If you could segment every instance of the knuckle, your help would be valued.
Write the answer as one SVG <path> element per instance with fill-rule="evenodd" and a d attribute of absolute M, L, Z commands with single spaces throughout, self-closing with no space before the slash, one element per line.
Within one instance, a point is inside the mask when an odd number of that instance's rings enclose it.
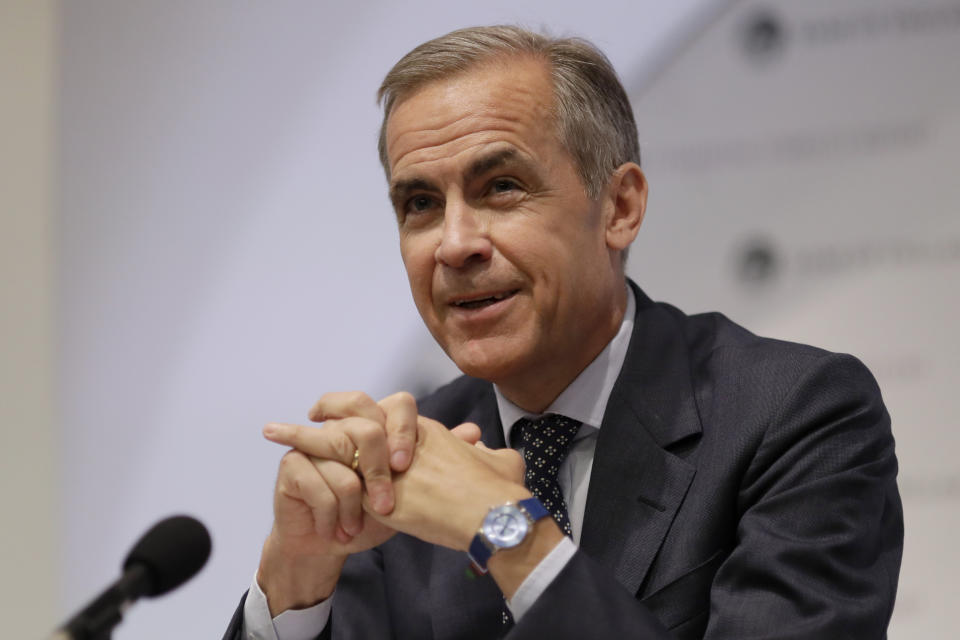
<path fill-rule="evenodd" d="M 335 459 L 340 462 L 348 465 L 352 462 L 354 455 L 358 448 L 351 437 L 345 433 L 340 432 L 330 439 L 330 445 L 334 453 Z"/>
<path fill-rule="evenodd" d="M 364 470 L 364 479 L 367 484 L 389 483 L 391 476 L 390 472 L 385 468 L 378 465 Z"/>
<path fill-rule="evenodd" d="M 338 507 L 338 499 L 326 483 L 317 479 L 303 480 L 299 483 L 299 490 L 304 498 L 304 502 L 309 505 L 314 514 L 315 519 L 331 524 L 336 523 L 336 514 Z"/>
<path fill-rule="evenodd" d="M 339 392 L 326 392 L 317 400 L 311 408 L 309 414 L 310 419 L 314 421 L 321 422 L 326 420 L 331 417 L 329 410 L 331 406 L 335 406 Z"/>
<path fill-rule="evenodd" d="M 313 508 L 314 527 L 315 531 L 323 537 L 326 538 L 332 537 L 337 522 L 336 503 L 330 503 Z"/>
<path fill-rule="evenodd" d="M 523 457 L 520 452 L 516 450 L 511 448 L 503 449 L 506 459 L 516 464 L 522 465 L 524 461 Z"/>
<path fill-rule="evenodd" d="M 279 463 L 279 467 L 280 471 L 289 473 L 292 469 L 297 466 L 299 462 L 298 458 L 302 456 L 300 452 L 294 449 L 291 449 L 282 456 Z"/>
<path fill-rule="evenodd" d="M 321 396 L 311 409 L 310 414 L 311 420 L 318 421 L 330 419 L 340 419 L 358 416 L 364 416 L 375 419 L 382 419 L 382 412 L 378 404 L 368 395 L 361 391 L 339 391 L 337 392 L 328 392 Z"/>
<path fill-rule="evenodd" d="M 320 398 L 317 403 L 318 405 L 322 405 L 338 403 L 338 401 L 342 399 L 344 392 L 325 392 Z"/>
<path fill-rule="evenodd" d="M 416 440 L 417 433 L 415 427 L 413 428 L 402 428 L 393 430 L 389 435 L 393 442 L 411 444 Z"/>
<path fill-rule="evenodd" d="M 515 450 L 510 449 L 505 452 L 504 456 L 508 471 L 512 472 L 513 474 L 522 476 L 525 472 L 525 463 L 521 454 Z"/>
<path fill-rule="evenodd" d="M 520 459 L 514 468 L 515 477 L 520 477 L 520 478 L 524 477 L 526 470 L 526 465 L 524 460 Z"/>
<path fill-rule="evenodd" d="M 347 496 L 360 494 L 362 490 L 362 485 L 359 477 L 352 472 L 347 474 L 343 474 L 333 481 L 335 493 L 339 496 Z"/>
<path fill-rule="evenodd" d="M 322 496 L 320 492 L 312 491 L 311 483 L 307 481 L 307 479 L 302 476 L 299 476 L 291 478 L 291 484 L 294 490 L 300 495 L 307 497 L 307 501 L 315 505 L 322 500 Z"/>
<path fill-rule="evenodd" d="M 395 424 L 394 424 L 392 429 L 390 429 L 390 435 L 392 435 L 407 439 L 411 439 L 415 436 L 417 429 L 417 420 L 406 420 Z"/>
<path fill-rule="evenodd" d="M 289 428 L 290 430 L 289 443 L 296 448 L 300 448 L 304 443 L 306 432 L 303 428 L 298 425 L 291 425 Z"/>
<path fill-rule="evenodd" d="M 360 443 L 366 447 L 374 446 L 383 440 L 384 434 L 383 428 L 379 425 L 368 420 L 359 419 L 352 424 L 352 432 Z"/>
<path fill-rule="evenodd" d="M 360 391 L 352 391 L 343 393 L 343 404 L 347 411 L 352 414 L 366 406 L 371 400 L 366 394 Z"/>
<path fill-rule="evenodd" d="M 337 507 L 337 499 L 335 495 L 324 487 L 318 487 L 314 492 L 313 507 L 317 512 L 326 514 L 335 511 Z"/>
<path fill-rule="evenodd" d="M 409 407 L 416 407 L 416 401 L 414 396 L 410 392 L 404 391 L 400 391 L 386 397 L 381 403 L 391 406 L 395 405 Z"/>
<path fill-rule="evenodd" d="M 322 397 L 314 403 L 308 411 L 308 418 L 312 421 L 319 422 L 323 421 L 325 417 L 323 413 L 323 403 L 324 401 Z"/>

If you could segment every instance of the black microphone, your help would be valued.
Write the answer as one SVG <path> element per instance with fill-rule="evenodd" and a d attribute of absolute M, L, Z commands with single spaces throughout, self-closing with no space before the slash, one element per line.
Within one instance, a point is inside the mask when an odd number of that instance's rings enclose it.
<path fill-rule="evenodd" d="M 207 529 L 196 519 L 186 516 L 173 516 L 159 522 L 142 536 L 124 560 L 122 576 L 53 634 L 50 640 L 108 640 L 112 629 L 120 622 L 126 609 L 141 596 L 155 597 L 164 594 L 176 588 L 194 576 L 205 564 L 211 552 L 211 540 Z"/>

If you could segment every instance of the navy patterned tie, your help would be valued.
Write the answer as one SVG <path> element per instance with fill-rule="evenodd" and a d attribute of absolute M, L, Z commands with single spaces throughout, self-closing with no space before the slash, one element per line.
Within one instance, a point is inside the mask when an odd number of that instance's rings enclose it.
<path fill-rule="evenodd" d="M 581 423 L 557 414 L 546 414 L 535 420 L 522 418 L 516 422 L 511 432 L 511 438 L 517 446 L 522 447 L 524 460 L 526 466 L 525 485 L 541 502 L 551 514 L 565 535 L 572 536 L 572 531 L 566 506 L 558 481 L 559 467 L 568 452 Z M 512 625 L 513 619 L 505 604 L 502 610 L 503 627 L 506 632 Z"/>
<path fill-rule="evenodd" d="M 558 480 L 559 467 L 567 454 L 581 423 L 575 420 L 556 414 L 546 414 L 534 420 L 521 419 L 514 425 L 514 430 L 519 430 L 519 445 L 523 447 L 523 455 L 526 466 L 525 483 L 527 487 L 543 504 L 553 517 L 565 535 L 572 536 L 572 530 L 567 509 Z"/>

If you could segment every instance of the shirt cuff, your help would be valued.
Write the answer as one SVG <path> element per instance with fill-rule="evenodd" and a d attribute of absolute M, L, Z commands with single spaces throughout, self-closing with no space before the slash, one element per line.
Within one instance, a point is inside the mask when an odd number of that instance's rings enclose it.
<path fill-rule="evenodd" d="M 563 540 L 552 549 L 524 580 L 511 599 L 506 600 L 507 606 L 511 613 L 515 622 L 519 622 L 521 618 L 534 604 L 552 582 L 560 573 L 576 553 L 577 547 L 569 537 L 564 536 Z"/>
<path fill-rule="evenodd" d="M 327 625 L 332 608 L 333 595 L 321 602 L 307 609 L 288 610 L 271 619 L 266 597 L 254 577 L 245 601 L 243 621 L 243 639 L 248 640 L 314 640 Z"/>

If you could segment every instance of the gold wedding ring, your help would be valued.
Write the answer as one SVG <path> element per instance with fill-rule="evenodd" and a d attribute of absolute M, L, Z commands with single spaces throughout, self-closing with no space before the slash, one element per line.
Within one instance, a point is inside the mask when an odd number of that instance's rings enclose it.
<path fill-rule="evenodd" d="M 355 472 L 357 471 L 359 467 L 360 457 L 359 448 L 357 448 L 354 453 L 352 461 L 350 465 L 351 469 Z"/>

